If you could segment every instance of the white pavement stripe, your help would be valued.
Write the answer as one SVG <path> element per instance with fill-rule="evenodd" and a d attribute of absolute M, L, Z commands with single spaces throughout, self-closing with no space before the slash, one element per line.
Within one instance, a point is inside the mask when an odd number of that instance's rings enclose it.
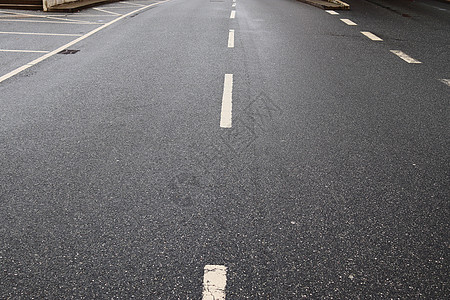
<path fill-rule="evenodd" d="M 229 30 L 228 45 L 229 48 L 234 48 L 234 30 Z"/>
<path fill-rule="evenodd" d="M 102 9 L 98 8 L 92 8 L 95 10 L 107 13 L 113 15 L 121 16 L 122 14 L 117 13 Z"/>
<path fill-rule="evenodd" d="M 234 19 L 236 14 L 236 11 L 234 10 L 232 10 L 230 15 L 230 19 Z"/>
<path fill-rule="evenodd" d="M 222 128 L 231 128 L 232 126 L 232 98 L 233 78 L 233 74 L 225 74 L 224 84 L 221 113 L 220 126 Z"/>
<path fill-rule="evenodd" d="M 227 269 L 224 265 L 207 265 L 204 267 L 203 290 L 203 295 L 202 300 L 225 300 L 226 277 L 226 273 Z"/>
<path fill-rule="evenodd" d="M 326 10 L 326 12 L 332 15 L 339 15 L 339 13 L 333 10 Z"/>
<path fill-rule="evenodd" d="M 144 6 L 146 5 L 131 2 L 125 1 L 121 1 L 118 3 L 123 4 L 121 3 L 129 4 L 135 6 L 145 7 Z"/>
<path fill-rule="evenodd" d="M 30 35 L 47 36 L 81 36 L 81 34 L 68 34 L 50 33 L 40 33 L 22 32 L 4 32 L 0 31 L 0 34 L 8 34 L 25 35 Z"/>
<path fill-rule="evenodd" d="M 234 3 L 233 2 L 232 7 L 236 7 L 236 3 Z"/>
<path fill-rule="evenodd" d="M 450 79 L 440 79 L 440 81 L 450 87 Z"/>
<path fill-rule="evenodd" d="M 85 21 L 79 22 L 75 22 L 57 21 L 47 21 L 41 20 L 43 21 L 37 20 L 23 20 L 5 19 L 0 19 L 1 22 L 17 22 L 36 23 L 46 23 L 61 24 L 65 24 L 84 25 L 102 25 L 105 23 L 91 22 L 83 22 Z"/>
<path fill-rule="evenodd" d="M 399 50 L 391 50 L 389 51 L 393 53 L 405 61 L 409 63 L 417 64 L 421 64 L 421 62 L 414 59 L 403 52 Z"/>
<path fill-rule="evenodd" d="M 370 39 L 374 41 L 384 41 L 381 38 L 370 32 L 365 31 L 361 31 L 361 33 Z"/>
<path fill-rule="evenodd" d="M 340 19 L 341 21 L 348 25 L 353 26 L 355 26 L 358 25 L 349 19 Z"/>
<path fill-rule="evenodd" d="M 24 53 L 49 53 L 50 51 L 33 50 L 21 50 L 5 49 L 0 49 L 0 52 L 7 52 Z"/>
<path fill-rule="evenodd" d="M 38 58 L 21 67 L 18 68 L 0 77 L 0 83 L 16 75 L 27 68 L 36 64 L 56 54 L 81 41 L 111 25 L 131 15 L 148 8 L 162 3 L 172 1 L 170 0 L 164 0 L 159 2 L 151 4 L 141 8 L 137 9 L 117 18 L 105 24 L 94 29 L 80 37 Z"/>

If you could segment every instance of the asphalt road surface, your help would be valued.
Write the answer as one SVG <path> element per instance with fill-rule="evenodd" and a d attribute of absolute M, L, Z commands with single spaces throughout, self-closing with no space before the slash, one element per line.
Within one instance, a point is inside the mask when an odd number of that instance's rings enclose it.
<path fill-rule="evenodd" d="M 139 0 L 113 3 L 71 14 L 0 10 L 0 299 L 242 299 L 447 299 L 449 295 L 449 193 L 450 5 L 444 1 L 347 1 L 353 10 L 331 12 L 291 0 L 173 0 L 161 2 Z M 71 54 L 59 54 L 64 49 L 80 50 Z"/>

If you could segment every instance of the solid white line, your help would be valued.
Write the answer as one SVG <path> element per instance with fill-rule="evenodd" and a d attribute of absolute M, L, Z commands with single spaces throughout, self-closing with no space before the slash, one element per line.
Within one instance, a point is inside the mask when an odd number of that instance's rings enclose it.
<path fill-rule="evenodd" d="M 130 5 L 143 7 L 146 5 L 135 3 L 134 3 L 126 1 L 122 1 L 118 2 L 121 4 L 123 3 L 130 4 Z"/>
<path fill-rule="evenodd" d="M 232 126 L 232 98 L 233 78 L 233 74 L 225 74 L 224 84 L 221 113 L 220 126 L 222 128 L 231 128 Z"/>
<path fill-rule="evenodd" d="M 61 51 L 66 49 L 71 46 L 81 41 L 111 25 L 120 20 L 138 12 L 161 3 L 172 1 L 170 0 L 165 0 L 155 3 L 153 3 L 144 7 L 135 10 L 117 18 L 103 25 L 98 27 L 78 38 L 50 52 L 32 61 L 27 64 L 12 71 L 0 77 L 0 83 L 7 79 L 12 77 L 31 66 L 32 66 L 56 54 Z"/>
<path fill-rule="evenodd" d="M 234 30 L 229 30 L 228 46 L 230 48 L 234 48 Z"/>
<path fill-rule="evenodd" d="M 440 79 L 440 81 L 450 87 L 450 79 Z"/>
<path fill-rule="evenodd" d="M 348 25 L 353 26 L 355 26 L 358 25 L 349 19 L 340 19 L 341 21 Z"/>
<path fill-rule="evenodd" d="M 1 32 L 0 30 L 0 34 L 12 34 L 23 35 L 27 35 L 52 36 L 81 36 L 81 34 L 67 34 L 49 33 L 41 33 L 17 32 Z"/>
<path fill-rule="evenodd" d="M 4 49 L 0 49 L 0 52 L 7 52 L 24 53 L 49 53 L 50 51 L 31 50 L 14 50 Z"/>
<path fill-rule="evenodd" d="M 370 32 L 362 31 L 361 32 L 361 33 L 370 39 L 374 41 L 381 41 L 383 40 L 374 34 Z"/>
<path fill-rule="evenodd" d="M 92 8 L 95 10 L 107 13 L 113 15 L 121 16 L 122 14 L 117 13 L 113 12 L 98 8 Z"/>
<path fill-rule="evenodd" d="M 421 62 L 414 59 L 403 52 L 399 50 L 391 50 L 389 51 L 393 53 L 405 61 L 409 63 L 417 64 L 421 64 Z"/>
<path fill-rule="evenodd" d="M 227 269 L 224 265 L 207 265 L 204 267 L 203 290 L 203 295 L 202 300 L 225 300 L 226 277 L 226 273 Z"/>
<path fill-rule="evenodd" d="M 333 10 L 326 10 L 326 12 L 332 15 L 339 15 L 339 13 Z"/>
<path fill-rule="evenodd" d="M 56 21 L 51 21 L 27 20 L 22 20 L 4 19 L 0 19 L 1 22 L 17 22 L 36 23 L 45 23 L 62 24 L 66 24 L 85 25 L 102 25 L 105 23 L 91 22 L 86 22 L 82 21 L 78 22 L 74 22 Z"/>
<path fill-rule="evenodd" d="M 235 17 L 236 11 L 234 10 L 232 10 L 230 15 L 230 19 L 234 19 Z"/>

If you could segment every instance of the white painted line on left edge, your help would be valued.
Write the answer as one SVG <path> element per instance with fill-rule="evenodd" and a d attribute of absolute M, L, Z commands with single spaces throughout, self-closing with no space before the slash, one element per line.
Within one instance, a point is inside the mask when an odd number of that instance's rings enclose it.
<path fill-rule="evenodd" d="M 234 19 L 236 14 L 236 11 L 234 10 L 232 10 L 230 15 L 230 19 Z"/>
<path fill-rule="evenodd" d="M 26 69 L 52 56 L 85 39 L 111 25 L 129 16 L 153 6 L 166 2 L 170 1 L 172 0 L 167 0 L 153 3 L 130 12 L 115 19 L 103 25 L 98 27 L 78 38 L 36 59 L 0 77 L 0 83 L 16 75 Z"/>
<path fill-rule="evenodd" d="M 221 112 L 220 127 L 223 128 L 231 128 L 232 126 L 232 100 L 233 78 L 233 74 L 225 74 L 224 83 Z"/>
<path fill-rule="evenodd" d="M 31 50 L 20 50 L 0 49 L 0 52 L 7 52 L 24 53 L 49 53 L 50 51 Z"/>
<path fill-rule="evenodd" d="M 399 50 L 391 50 L 389 51 L 393 53 L 405 61 L 409 63 L 417 64 L 421 64 L 421 62 L 417 60 L 414 59 L 403 52 Z"/>
<path fill-rule="evenodd" d="M 361 33 L 370 39 L 374 41 L 383 41 L 383 40 L 374 34 L 370 32 L 365 31 L 361 31 Z"/>
<path fill-rule="evenodd" d="M 450 87 L 450 79 L 440 79 L 440 81 Z"/>
<path fill-rule="evenodd" d="M 207 265 L 204 267 L 203 288 L 203 295 L 202 300 L 225 300 L 226 277 L 226 273 L 227 269 L 224 265 Z"/>
<path fill-rule="evenodd" d="M 340 19 L 341 21 L 348 25 L 353 26 L 355 26 L 358 25 L 349 19 Z"/>
<path fill-rule="evenodd" d="M 234 30 L 229 30 L 228 46 L 228 48 L 234 48 Z"/>
<path fill-rule="evenodd" d="M 339 13 L 333 10 L 326 10 L 326 12 L 332 15 L 339 15 Z"/>
<path fill-rule="evenodd" d="M 25 32 L 6 32 L 0 31 L 0 34 L 8 34 L 25 35 L 30 35 L 47 36 L 81 36 L 81 34 L 69 34 L 51 33 L 43 33 Z"/>

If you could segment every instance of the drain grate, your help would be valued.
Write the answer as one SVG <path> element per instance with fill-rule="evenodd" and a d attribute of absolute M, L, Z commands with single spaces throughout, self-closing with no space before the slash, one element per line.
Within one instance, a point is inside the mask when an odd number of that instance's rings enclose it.
<path fill-rule="evenodd" d="M 67 49 L 63 50 L 57 53 L 60 54 L 74 54 L 80 51 L 81 50 L 74 50 Z"/>

